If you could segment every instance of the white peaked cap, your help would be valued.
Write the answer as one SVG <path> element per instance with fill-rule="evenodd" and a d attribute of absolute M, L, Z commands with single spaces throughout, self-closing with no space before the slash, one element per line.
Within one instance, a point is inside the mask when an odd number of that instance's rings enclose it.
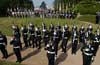
<path fill-rule="evenodd" d="M 83 29 L 84 27 L 85 26 L 80 27 Z"/>
<path fill-rule="evenodd" d="M 48 43 L 46 47 L 50 47 L 50 45 Z"/>
<path fill-rule="evenodd" d="M 13 25 L 12 28 L 15 29 L 17 27 Z"/>
<path fill-rule="evenodd" d="M 92 28 L 91 24 L 90 26 L 89 24 L 89 28 Z"/>
<path fill-rule="evenodd" d="M 31 23 L 28 25 L 32 26 L 34 24 Z"/>
<path fill-rule="evenodd" d="M 36 26 L 35 30 L 37 31 L 38 29 Z"/>
<path fill-rule="evenodd" d="M 65 25 L 65 29 L 66 28 L 69 26 Z"/>

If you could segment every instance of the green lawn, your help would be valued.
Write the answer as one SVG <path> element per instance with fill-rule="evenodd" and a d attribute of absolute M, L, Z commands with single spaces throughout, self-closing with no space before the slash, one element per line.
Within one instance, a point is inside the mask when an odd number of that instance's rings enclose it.
<path fill-rule="evenodd" d="M 3 33 L 7 35 L 11 35 L 12 34 L 11 31 L 12 33 L 11 26 L 13 23 L 19 25 L 17 26 L 21 27 L 21 24 L 26 24 L 27 26 L 29 22 L 31 22 L 40 27 L 42 26 L 41 23 L 42 23 L 42 19 L 40 18 L 13 18 L 4 17 L 0 18 L 0 31 L 1 29 Z M 68 24 L 70 27 L 71 29 L 72 25 L 77 25 L 78 27 L 78 28 L 82 25 L 84 25 L 86 27 L 89 25 L 87 24 L 92 24 L 94 28 L 94 32 L 98 26 L 98 25 L 91 23 L 87 23 L 90 21 L 86 21 L 86 23 L 84 20 L 80 20 L 80 18 L 74 19 L 75 20 L 61 19 L 55 19 L 55 18 L 51 20 L 51 19 L 46 18 L 45 20 L 44 18 L 44 21 L 48 27 L 51 22 L 56 26 L 58 23 L 59 21 L 60 25 L 63 25 Z"/>
<path fill-rule="evenodd" d="M 83 15 L 79 17 L 78 20 L 83 21 L 85 21 L 95 23 L 96 19 L 96 15 Z"/>
<path fill-rule="evenodd" d="M 0 65 L 22 65 L 22 64 L 10 62 L 4 61 L 0 61 Z"/>

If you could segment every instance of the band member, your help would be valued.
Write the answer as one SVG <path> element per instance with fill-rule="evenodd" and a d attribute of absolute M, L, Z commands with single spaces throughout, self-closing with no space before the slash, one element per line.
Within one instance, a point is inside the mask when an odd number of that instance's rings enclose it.
<path fill-rule="evenodd" d="M 35 32 L 35 39 L 36 37 L 35 44 L 36 42 L 36 47 L 38 47 L 38 49 L 41 49 L 41 32 L 39 27 L 36 27 Z"/>
<path fill-rule="evenodd" d="M 90 40 L 88 40 L 86 45 L 82 47 L 84 48 L 81 49 L 83 57 L 83 65 L 91 65 L 91 64 L 94 59 L 94 48 L 91 44 Z"/>
<path fill-rule="evenodd" d="M 78 42 L 78 34 L 77 27 L 75 26 L 73 26 L 72 31 L 72 54 L 76 54 Z"/>
<path fill-rule="evenodd" d="M 32 44 L 34 49 L 35 37 L 35 32 L 34 25 L 31 23 L 30 23 L 28 28 L 29 32 L 29 44 L 30 48 Z"/>
<path fill-rule="evenodd" d="M 54 32 L 53 39 L 53 44 L 55 51 L 56 57 L 58 53 L 58 48 L 59 40 L 59 36 L 57 32 L 57 27 Z"/>
<path fill-rule="evenodd" d="M 62 42 L 61 46 L 62 48 L 62 52 L 66 53 L 67 44 L 69 39 L 70 34 L 69 33 L 69 28 L 66 24 L 63 28 L 62 38 Z"/>
<path fill-rule="evenodd" d="M 8 53 L 6 48 L 7 44 L 7 39 L 5 35 L 4 36 L 0 30 L 0 50 L 3 55 L 2 59 L 3 58 L 6 58 L 4 59 L 8 58 Z"/>
<path fill-rule="evenodd" d="M 53 37 L 54 29 L 54 25 L 51 23 L 49 28 L 50 32 L 50 40 L 53 41 Z"/>
<path fill-rule="evenodd" d="M 45 48 L 46 46 L 49 42 L 49 31 L 47 29 L 43 29 L 43 40 L 45 44 Z"/>
<path fill-rule="evenodd" d="M 89 24 L 87 29 L 87 33 L 88 37 L 87 38 L 92 40 L 93 36 L 92 30 L 93 31 L 92 25 Z"/>
<path fill-rule="evenodd" d="M 13 50 L 17 58 L 17 61 L 15 61 L 20 63 L 22 61 L 20 49 L 22 49 L 20 47 L 20 43 L 18 37 L 14 36 L 13 37 L 10 42 L 11 45 L 13 45 Z"/>
<path fill-rule="evenodd" d="M 47 45 L 47 55 L 48 61 L 48 65 L 55 65 L 55 52 L 54 47 L 48 44 Z"/>
<path fill-rule="evenodd" d="M 26 26 L 24 25 L 21 29 L 23 38 L 24 44 L 25 42 L 25 47 L 28 47 L 28 30 Z"/>
<path fill-rule="evenodd" d="M 85 33 L 85 29 L 83 25 L 82 25 L 79 31 L 79 40 L 83 47 L 84 44 L 85 46 L 85 40 L 86 38 Z"/>
<path fill-rule="evenodd" d="M 98 51 L 100 43 L 100 35 L 97 34 L 99 34 L 96 30 L 96 32 L 93 38 L 93 43 L 92 44 L 94 47 L 94 56 L 96 56 L 97 51 Z"/>

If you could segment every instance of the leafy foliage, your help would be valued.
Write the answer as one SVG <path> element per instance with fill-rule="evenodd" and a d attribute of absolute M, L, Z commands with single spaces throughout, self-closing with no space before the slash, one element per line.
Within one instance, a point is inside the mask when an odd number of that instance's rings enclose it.
<path fill-rule="evenodd" d="M 45 9 L 47 9 L 45 1 L 43 1 L 40 6 L 40 8 Z"/>
<path fill-rule="evenodd" d="M 98 3 L 94 1 L 83 1 L 81 2 L 75 6 L 74 10 L 79 12 L 81 14 L 96 14 L 96 12 L 100 11 L 100 3 Z"/>

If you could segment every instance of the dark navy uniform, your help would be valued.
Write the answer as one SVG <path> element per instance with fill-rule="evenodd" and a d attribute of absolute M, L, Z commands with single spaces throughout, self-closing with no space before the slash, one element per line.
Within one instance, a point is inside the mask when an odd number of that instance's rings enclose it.
<path fill-rule="evenodd" d="M 21 29 L 23 38 L 24 44 L 25 42 L 25 47 L 28 47 L 28 28 L 27 30 L 26 26 L 23 26 Z"/>
<path fill-rule="evenodd" d="M 76 30 L 72 32 L 72 54 L 76 54 L 78 42 L 78 32 Z"/>
<path fill-rule="evenodd" d="M 53 47 L 51 46 L 49 46 L 47 50 L 47 55 L 48 61 L 48 65 L 55 65 L 55 51 Z"/>
<path fill-rule="evenodd" d="M 54 29 L 54 25 L 52 23 L 49 28 L 50 32 L 50 40 L 53 41 L 53 37 Z"/>
<path fill-rule="evenodd" d="M 13 50 L 17 58 L 17 61 L 15 62 L 21 62 L 22 61 L 21 57 L 20 48 L 20 44 L 19 39 L 15 36 L 11 39 L 10 44 L 14 45 L 13 46 Z"/>
<path fill-rule="evenodd" d="M 20 31 L 18 27 L 19 26 L 15 26 L 15 28 L 13 25 L 13 35 L 17 37 L 19 40 L 20 47 L 22 50 L 22 45 L 20 37 L 21 37 Z"/>
<path fill-rule="evenodd" d="M 85 33 L 85 28 L 82 26 L 79 31 L 79 40 L 81 44 L 82 42 L 82 46 L 85 45 L 85 38 L 86 40 Z"/>
<path fill-rule="evenodd" d="M 90 39 L 92 40 L 93 38 L 93 32 L 92 34 L 93 29 L 91 25 L 88 25 L 87 32 L 87 36 L 88 34 L 87 39 L 87 40 Z"/>
<path fill-rule="evenodd" d="M 83 57 L 83 65 L 91 65 L 92 59 L 93 61 L 94 52 L 94 48 L 91 44 L 87 44 L 89 45 L 86 45 L 81 49 Z"/>
<path fill-rule="evenodd" d="M 47 29 L 43 29 L 43 40 L 45 44 L 45 48 L 46 46 L 49 42 L 49 31 Z"/>
<path fill-rule="evenodd" d="M 62 34 L 61 27 L 59 24 L 57 27 L 57 32 L 59 39 L 59 43 L 62 38 Z"/>
<path fill-rule="evenodd" d="M 59 38 L 59 36 L 57 32 L 57 30 L 54 31 L 53 40 L 53 45 L 57 56 L 58 50 Z"/>
<path fill-rule="evenodd" d="M 39 50 L 41 47 L 41 32 L 39 28 L 36 28 L 35 35 L 36 41 L 35 39 L 36 47 L 38 47 Z"/>
<path fill-rule="evenodd" d="M 19 44 L 21 49 L 22 49 L 22 45 L 20 37 L 21 37 L 19 30 L 19 29 L 18 27 L 17 31 L 14 32 L 14 36 L 18 38 L 19 40 Z"/>
<path fill-rule="evenodd" d="M 70 34 L 69 33 L 68 26 L 67 28 L 65 27 L 63 31 L 62 38 L 62 45 L 61 43 L 62 50 L 65 54 L 66 53 L 67 43 L 69 39 Z"/>
<path fill-rule="evenodd" d="M 0 31 L 0 49 L 3 55 L 2 59 L 3 58 L 7 58 L 8 57 L 8 53 L 6 49 L 7 43 L 7 39 L 5 35 L 3 35 Z"/>
<path fill-rule="evenodd" d="M 30 25 L 28 29 L 29 29 L 29 44 L 30 48 L 32 44 L 34 49 L 35 37 L 35 32 L 34 25 L 30 23 Z"/>
<path fill-rule="evenodd" d="M 100 35 L 98 35 L 97 32 L 93 38 L 93 43 L 92 44 L 94 47 L 94 56 L 96 56 L 96 54 L 99 48 L 100 42 Z"/>

